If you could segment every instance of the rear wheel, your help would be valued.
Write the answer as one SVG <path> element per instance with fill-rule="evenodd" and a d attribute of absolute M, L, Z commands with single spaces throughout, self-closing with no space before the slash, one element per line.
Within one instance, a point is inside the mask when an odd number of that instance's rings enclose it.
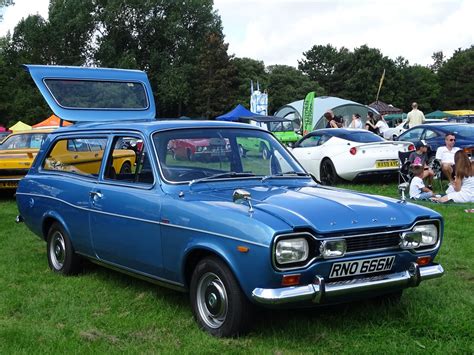
<path fill-rule="evenodd" d="M 245 331 L 249 323 L 250 305 L 230 269 L 219 258 L 209 257 L 200 261 L 196 267 L 191 278 L 190 293 L 190 297 L 194 316 L 201 328 L 205 330 L 214 336 L 221 337 L 235 336 Z"/>
<path fill-rule="evenodd" d="M 128 174 L 132 173 L 131 166 L 130 162 L 124 162 L 124 163 L 121 168 L 120 170 L 120 174 Z"/>
<path fill-rule="evenodd" d="M 65 275 L 75 275 L 81 270 L 81 257 L 75 253 L 72 244 L 68 235 L 64 228 L 59 223 L 55 222 L 49 229 L 47 240 L 47 248 L 48 264 L 52 271 Z"/>
<path fill-rule="evenodd" d="M 340 179 L 338 176 L 334 166 L 331 160 L 327 159 L 326 159 L 322 161 L 320 169 L 320 179 L 322 184 L 325 185 L 334 185 L 340 181 Z"/>

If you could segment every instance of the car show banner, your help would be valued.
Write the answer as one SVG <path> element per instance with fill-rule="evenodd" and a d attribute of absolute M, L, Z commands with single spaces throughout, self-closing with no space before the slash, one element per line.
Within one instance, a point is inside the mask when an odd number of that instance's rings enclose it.
<path fill-rule="evenodd" d="M 315 92 L 313 91 L 314 92 L 309 92 L 304 99 L 302 117 L 302 127 L 303 135 L 307 134 L 307 133 L 312 131 L 314 102 Z"/>
<path fill-rule="evenodd" d="M 264 115 L 268 115 L 268 95 L 266 91 L 262 93 L 260 90 L 259 84 L 257 81 L 257 88 L 255 91 L 253 85 L 253 81 L 251 81 L 251 90 L 250 107 L 250 111 L 256 114 Z"/>

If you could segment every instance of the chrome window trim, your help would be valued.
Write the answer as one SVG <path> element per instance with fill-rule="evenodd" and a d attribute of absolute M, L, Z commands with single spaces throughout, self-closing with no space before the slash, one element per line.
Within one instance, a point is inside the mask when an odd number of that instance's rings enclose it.
<path fill-rule="evenodd" d="M 147 111 L 150 107 L 150 103 L 148 95 L 147 87 L 143 81 L 137 80 L 132 80 L 126 81 L 115 79 L 94 79 L 90 78 L 78 79 L 74 79 L 62 77 L 44 77 L 42 80 L 43 84 L 50 94 L 53 99 L 60 108 L 71 110 L 81 110 L 92 111 L 96 110 L 101 111 Z M 59 81 L 63 80 L 72 81 L 83 81 L 106 82 L 133 83 L 137 83 L 141 85 L 144 90 L 145 94 L 146 102 L 146 107 L 142 108 L 89 108 L 73 107 L 65 106 L 59 103 L 59 102 L 49 87 L 46 83 L 46 80 L 55 80 Z"/>
<path fill-rule="evenodd" d="M 269 248 L 269 245 L 265 244 L 234 237 L 229 235 L 218 233 L 206 230 L 189 227 L 156 221 L 152 220 L 129 216 L 114 213 L 110 212 L 101 211 L 85 207 L 75 205 L 59 198 L 40 194 L 30 193 L 20 193 L 22 192 L 16 194 L 19 195 L 39 197 L 55 200 L 61 202 L 70 206 L 84 211 L 91 212 L 108 215 L 116 217 L 134 220 L 143 222 L 148 223 L 160 225 L 163 227 L 170 226 L 168 227 L 183 229 L 211 235 L 249 244 L 265 248 Z"/>

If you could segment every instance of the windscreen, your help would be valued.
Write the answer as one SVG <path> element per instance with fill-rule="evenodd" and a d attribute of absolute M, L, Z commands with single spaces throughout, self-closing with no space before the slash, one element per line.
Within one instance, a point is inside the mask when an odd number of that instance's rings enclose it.
<path fill-rule="evenodd" d="M 259 178 L 270 175 L 290 173 L 305 173 L 299 165 L 285 149 L 271 134 L 257 130 L 231 129 L 205 129 L 199 128 L 167 131 L 154 133 L 153 137 L 162 173 L 165 179 L 170 182 L 188 182 L 192 180 L 206 178 L 218 174 L 232 173 L 232 178 Z"/>
<path fill-rule="evenodd" d="M 104 81 L 67 79 L 45 79 L 44 83 L 58 104 L 64 108 L 87 109 L 100 109 L 131 110 L 144 110 L 148 108 L 148 102 L 145 88 L 143 84 L 138 82 Z"/>
<path fill-rule="evenodd" d="M 2 143 L 1 148 L 2 150 L 23 149 L 39 149 L 44 141 L 48 133 L 36 133 L 34 134 L 25 134 L 13 135 L 8 138 Z"/>

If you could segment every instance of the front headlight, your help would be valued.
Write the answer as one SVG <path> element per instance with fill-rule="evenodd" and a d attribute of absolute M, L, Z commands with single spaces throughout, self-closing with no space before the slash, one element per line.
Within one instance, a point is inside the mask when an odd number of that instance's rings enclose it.
<path fill-rule="evenodd" d="M 424 224 L 420 225 L 416 225 L 413 229 L 413 232 L 416 232 L 421 233 L 421 240 L 420 247 L 427 246 L 435 245 L 438 241 L 438 229 L 437 225 L 433 224 Z"/>
<path fill-rule="evenodd" d="M 278 264 L 283 264 L 296 263 L 304 261 L 308 258 L 309 252 L 309 246 L 307 240 L 304 238 L 295 238 L 293 239 L 288 239 L 282 240 L 277 242 L 275 250 L 275 259 Z"/>

